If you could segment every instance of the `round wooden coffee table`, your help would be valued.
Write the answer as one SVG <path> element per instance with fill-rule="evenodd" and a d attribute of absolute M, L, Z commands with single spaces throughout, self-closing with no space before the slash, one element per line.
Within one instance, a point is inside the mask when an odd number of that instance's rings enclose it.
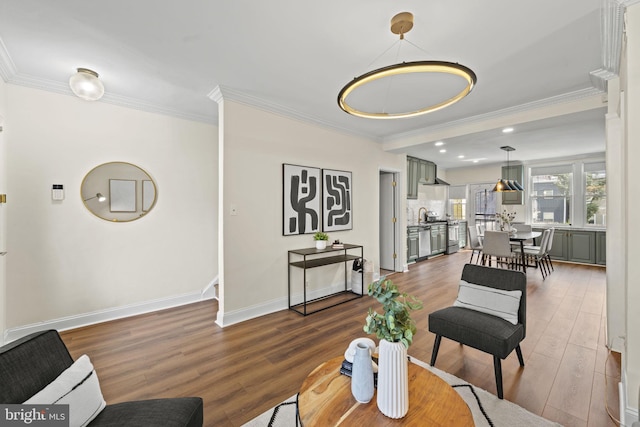
<path fill-rule="evenodd" d="M 446 382 L 431 372 L 413 363 L 408 363 L 409 387 L 409 411 L 402 419 L 391 419 L 382 414 L 377 408 L 376 396 L 367 404 L 358 403 L 351 394 L 350 378 L 339 373 L 343 358 L 342 356 L 330 360 L 320 365 L 310 373 L 303 383 L 298 398 L 299 411 L 303 427 L 317 426 L 322 427 L 343 425 L 348 426 L 356 425 L 365 426 L 454 426 L 459 427 L 474 426 L 471 411 L 459 394 Z"/>

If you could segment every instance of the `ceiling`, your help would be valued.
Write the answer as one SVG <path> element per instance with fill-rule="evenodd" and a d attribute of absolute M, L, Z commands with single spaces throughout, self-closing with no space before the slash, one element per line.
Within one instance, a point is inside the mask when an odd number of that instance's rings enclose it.
<path fill-rule="evenodd" d="M 603 69 L 602 0 L 543 0 L 523 2 L 493 0 L 490 7 L 476 0 L 418 2 L 407 0 L 326 0 L 319 2 L 284 0 L 184 1 L 114 0 L 104 3 L 81 0 L 1 0 L 0 7 L 0 74 L 6 82 L 71 94 L 67 81 L 78 66 L 98 71 L 107 91 L 102 101 L 213 123 L 217 122 L 217 105 L 209 95 L 218 86 L 225 97 L 321 124 L 383 143 L 412 134 L 412 143 L 393 150 L 436 161 L 443 168 L 466 166 L 470 159 L 482 158 L 482 162 L 504 161 L 505 153 L 498 148 L 506 143 L 517 148 L 511 158 L 516 160 L 604 151 L 604 109 L 588 110 L 558 119 L 544 119 L 518 124 L 513 134 L 503 135 L 494 130 L 483 130 L 446 139 L 446 156 L 433 149 L 431 138 L 419 136 L 449 124 L 535 105 L 539 108 L 566 100 L 601 93 L 591 73 Z M 389 120 L 364 119 L 346 114 L 337 107 L 336 94 L 351 78 L 384 65 L 421 59 L 458 62 L 472 69 L 478 77 L 477 85 L 465 99 L 449 107 L 417 118 Z M 392 15 L 407 10 L 415 15 L 415 25 L 401 44 L 388 27 Z M 430 87 L 412 91 L 407 102 L 436 95 L 448 83 L 435 80 Z"/>

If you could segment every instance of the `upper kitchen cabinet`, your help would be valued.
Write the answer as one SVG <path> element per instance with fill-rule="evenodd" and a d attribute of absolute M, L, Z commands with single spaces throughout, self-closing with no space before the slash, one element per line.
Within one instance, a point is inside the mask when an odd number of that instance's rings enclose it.
<path fill-rule="evenodd" d="M 515 180 L 523 186 L 524 173 L 524 169 L 523 165 L 510 165 L 508 166 L 502 166 L 502 178 L 509 180 Z M 502 205 L 522 205 L 524 202 L 524 191 L 509 191 L 507 192 L 502 192 Z"/>
<path fill-rule="evenodd" d="M 418 179 L 420 184 L 436 184 L 436 167 L 435 163 L 428 161 L 419 159 L 419 166 Z"/>
<path fill-rule="evenodd" d="M 407 156 L 407 199 L 417 199 L 418 195 L 418 184 L 436 184 L 436 178 L 437 168 L 435 163 L 413 157 Z"/>
<path fill-rule="evenodd" d="M 418 179 L 419 159 L 411 157 L 407 157 L 407 199 L 417 199 L 418 195 Z"/>

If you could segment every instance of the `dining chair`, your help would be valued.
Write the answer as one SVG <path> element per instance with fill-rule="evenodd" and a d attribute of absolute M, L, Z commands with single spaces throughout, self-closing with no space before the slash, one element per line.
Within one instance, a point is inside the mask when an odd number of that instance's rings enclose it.
<path fill-rule="evenodd" d="M 532 232 L 532 227 L 530 224 L 518 223 L 513 223 L 512 222 L 511 227 L 519 232 Z M 513 242 L 513 241 L 509 243 L 514 247 L 520 247 L 520 242 Z M 524 241 L 524 245 L 533 245 L 533 240 L 529 239 L 529 240 Z"/>
<path fill-rule="evenodd" d="M 477 254 L 476 260 L 476 264 L 478 264 L 480 260 L 483 248 L 483 246 L 477 234 L 476 227 L 468 226 L 469 244 L 470 249 L 471 248 L 472 252 L 471 257 L 469 262 L 472 263 L 473 261 L 474 254 Z"/>
<path fill-rule="evenodd" d="M 486 230 L 484 234 L 482 255 L 483 261 L 483 265 L 487 264 L 491 267 L 492 257 L 496 257 L 496 266 L 498 266 L 506 263 L 509 269 L 519 269 L 518 258 L 515 252 L 513 252 L 510 244 L 509 233 L 501 231 L 494 231 Z"/>
<path fill-rule="evenodd" d="M 550 266 L 552 271 L 554 271 L 554 268 L 551 260 L 550 253 L 550 252 L 552 248 L 553 240 L 555 231 L 555 227 L 551 227 L 553 228 L 550 228 L 550 234 L 549 234 L 547 247 L 546 254 L 546 258 Z"/>
<path fill-rule="evenodd" d="M 524 248 L 524 252 L 526 256 L 534 258 L 536 265 L 540 270 L 543 278 L 543 280 L 550 274 L 551 270 L 547 263 L 548 243 L 549 237 L 551 233 L 551 229 L 544 230 L 541 238 L 541 242 L 539 246 L 528 246 Z M 514 252 L 518 254 L 521 252 L 520 248 L 514 248 Z"/>

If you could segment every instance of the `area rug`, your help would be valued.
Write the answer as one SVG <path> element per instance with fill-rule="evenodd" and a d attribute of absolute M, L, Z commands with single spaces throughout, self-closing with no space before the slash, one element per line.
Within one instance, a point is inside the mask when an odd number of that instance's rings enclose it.
<path fill-rule="evenodd" d="M 410 357 L 410 361 L 432 372 L 437 375 L 453 387 L 460 395 L 470 408 L 476 427 L 557 427 L 561 425 L 538 416 L 511 402 L 498 399 L 495 395 L 468 383 L 452 375 L 431 366 L 417 359 Z M 297 420 L 296 402 L 297 396 L 295 395 L 243 425 L 243 427 L 290 427 L 301 425 Z"/>

